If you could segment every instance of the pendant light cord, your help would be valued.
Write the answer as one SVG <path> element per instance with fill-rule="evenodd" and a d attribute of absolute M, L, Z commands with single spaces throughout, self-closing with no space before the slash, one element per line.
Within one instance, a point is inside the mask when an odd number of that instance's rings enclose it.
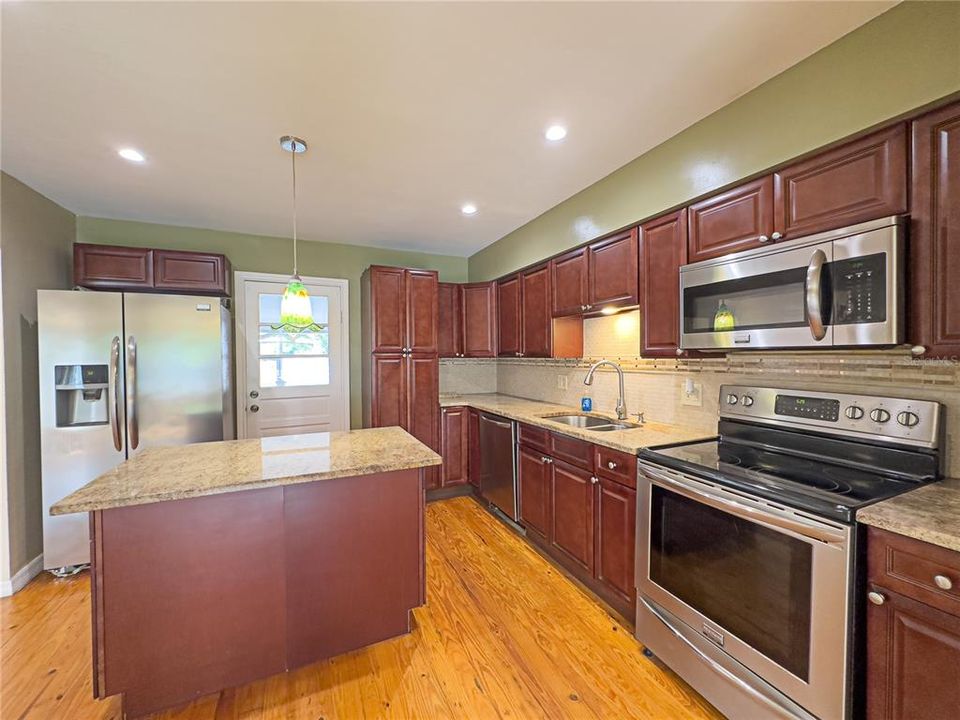
<path fill-rule="evenodd" d="M 292 177 L 293 181 L 292 194 L 293 216 L 293 272 L 294 276 L 298 276 L 297 234 L 297 206 L 296 183 L 296 168 L 297 142 L 294 138 L 292 142 L 291 152 L 292 158 Z"/>

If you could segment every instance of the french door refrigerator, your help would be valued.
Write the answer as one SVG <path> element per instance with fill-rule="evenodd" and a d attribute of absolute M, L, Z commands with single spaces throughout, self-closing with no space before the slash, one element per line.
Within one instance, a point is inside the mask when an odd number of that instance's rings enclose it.
<path fill-rule="evenodd" d="M 232 381 L 232 327 L 229 309 L 221 298 L 133 293 L 39 290 L 38 299 L 39 373 L 42 492 L 44 535 L 44 568 L 55 569 L 89 563 L 89 532 L 87 515 L 49 516 L 50 505 L 147 448 L 235 438 Z"/>

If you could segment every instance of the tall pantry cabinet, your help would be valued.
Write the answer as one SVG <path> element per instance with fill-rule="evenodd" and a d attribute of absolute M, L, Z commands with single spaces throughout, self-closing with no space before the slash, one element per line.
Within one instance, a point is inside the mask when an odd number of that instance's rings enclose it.
<path fill-rule="evenodd" d="M 363 427 L 400 426 L 430 448 L 439 452 L 438 275 L 436 271 L 377 266 L 371 266 L 361 276 L 362 332 L 362 365 Z M 431 489 L 439 486 L 439 467 L 425 468 L 426 488 Z"/>

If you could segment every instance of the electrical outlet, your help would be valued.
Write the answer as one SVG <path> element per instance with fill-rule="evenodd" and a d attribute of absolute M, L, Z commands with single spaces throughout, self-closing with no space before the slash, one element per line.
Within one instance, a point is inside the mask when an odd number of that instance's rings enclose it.
<path fill-rule="evenodd" d="M 702 407 L 702 384 L 691 379 L 687 378 L 681 386 L 680 393 L 680 397 L 681 405 L 689 406 Z"/>
<path fill-rule="evenodd" d="M 557 389 L 562 390 L 568 390 L 568 378 L 566 375 L 562 375 L 558 374 L 557 377 Z"/>

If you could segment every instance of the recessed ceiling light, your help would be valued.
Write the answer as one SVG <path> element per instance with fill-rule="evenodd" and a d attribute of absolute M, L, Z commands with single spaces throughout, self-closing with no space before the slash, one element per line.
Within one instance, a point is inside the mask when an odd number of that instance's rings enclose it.
<path fill-rule="evenodd" d="M 129 161 L 137 163 L 141 163 L 145 161 L 145 156 L 137 150 L 133 148 L 123 148 L 118 151 L 119 156 Z"/>
<path fill-rule="evenodd" d="M 461 210 L 462 214 L 467 215 L 473 215 L 477 213 L 478 209 L 476 205 L 472 203 L 467 203 L 461 206 Z"/>
<path fill-rule="evenodd" d="M 555 142 L 562 140 L 567 136 L 567 129 L 561 125 L 552 125 L 546 129 L 545 136 L 548 141 Z"/>

